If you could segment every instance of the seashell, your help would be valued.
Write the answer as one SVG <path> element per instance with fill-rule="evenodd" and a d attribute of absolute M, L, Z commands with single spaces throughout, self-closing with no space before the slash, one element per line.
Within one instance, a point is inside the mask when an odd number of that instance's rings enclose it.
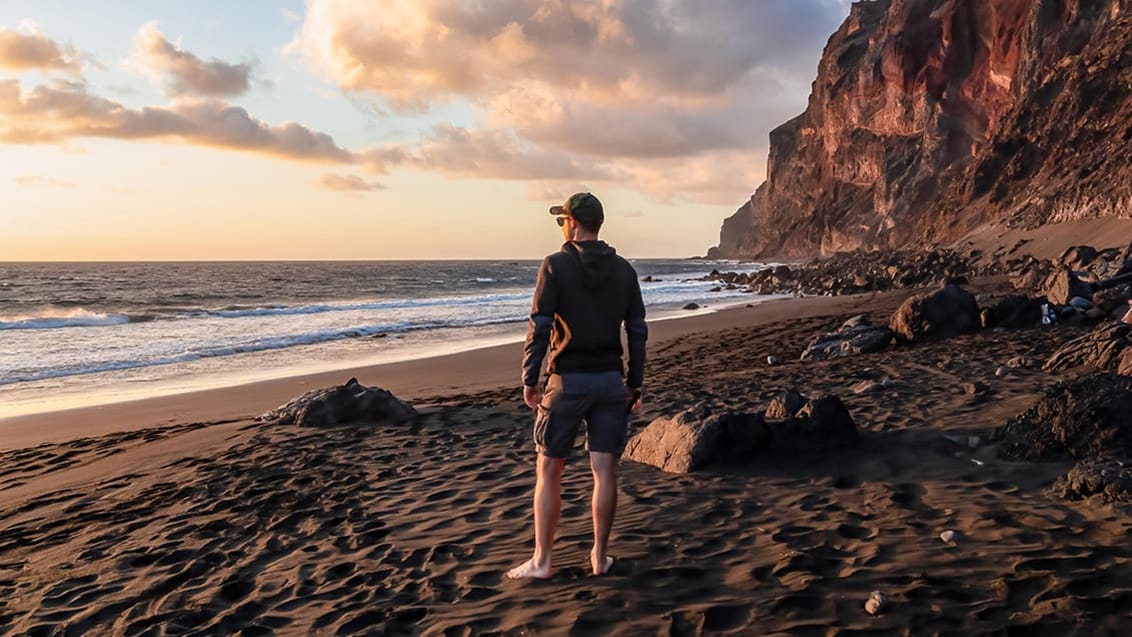
<path fill-rule="evenodd" d="M 887 595 L 880 591 L 873 591 L 869 597 L 865 604 L 865 610 L 871 615 L 878 615 L 884 612 L 887 608 L 889 604 L 889 599 Z"/>

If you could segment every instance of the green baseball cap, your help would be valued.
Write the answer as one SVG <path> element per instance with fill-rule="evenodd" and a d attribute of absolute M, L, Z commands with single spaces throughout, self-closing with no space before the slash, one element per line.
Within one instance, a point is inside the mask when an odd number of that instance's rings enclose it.
<path fill-rule="evenodd" d="M 552 206 L 549 210 L 550 214 L 556 216 L 569 216 L 585 223 L 602 223 L 604 219 L 603 206 L 596 196 L 588 192 L 572 194 L 562 205 Z"/>

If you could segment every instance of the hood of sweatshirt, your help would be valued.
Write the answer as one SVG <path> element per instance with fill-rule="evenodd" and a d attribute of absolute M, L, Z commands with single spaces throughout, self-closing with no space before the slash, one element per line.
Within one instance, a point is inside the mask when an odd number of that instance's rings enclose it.
<path fill-rule="evenodd" d="M 579 242 L 572 241 L 565 243 L 562 247 L 562 251 L 575 257 L 580 264 L 583 272 L 583 282 L 586 288 L 594 288 L 598 287 L 608 280 L 613 272 L 615 260 L 613 258 L 616 254 L 615 249 L 599 239 Z"/>

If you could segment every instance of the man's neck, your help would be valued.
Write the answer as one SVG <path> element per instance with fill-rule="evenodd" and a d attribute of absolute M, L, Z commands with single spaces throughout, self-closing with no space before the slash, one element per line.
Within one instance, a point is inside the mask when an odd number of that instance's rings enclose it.
<path fill-rule="evenodd" d="M 580 231 L 573 237 L 572 241 L 577 242 L 590 241 L 594 241 L 598 240 L 598 234 Z"/>

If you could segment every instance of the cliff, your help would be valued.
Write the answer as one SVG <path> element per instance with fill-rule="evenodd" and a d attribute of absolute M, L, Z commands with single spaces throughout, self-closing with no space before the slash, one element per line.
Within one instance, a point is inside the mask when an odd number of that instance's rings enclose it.
<path fill-rule="evenodd" d="M 772 131 L 766 180 L 738 211 L 724 221 L 716 255 L 727 257 L 808 257 L 848 250 L 944 245 L 986 226 L 1033 228 L 1052 223 L 1132 214 L 1132 0 L 879 0 L 854 3 L 849 17 L 826 45 L 806 111 Z"/>

